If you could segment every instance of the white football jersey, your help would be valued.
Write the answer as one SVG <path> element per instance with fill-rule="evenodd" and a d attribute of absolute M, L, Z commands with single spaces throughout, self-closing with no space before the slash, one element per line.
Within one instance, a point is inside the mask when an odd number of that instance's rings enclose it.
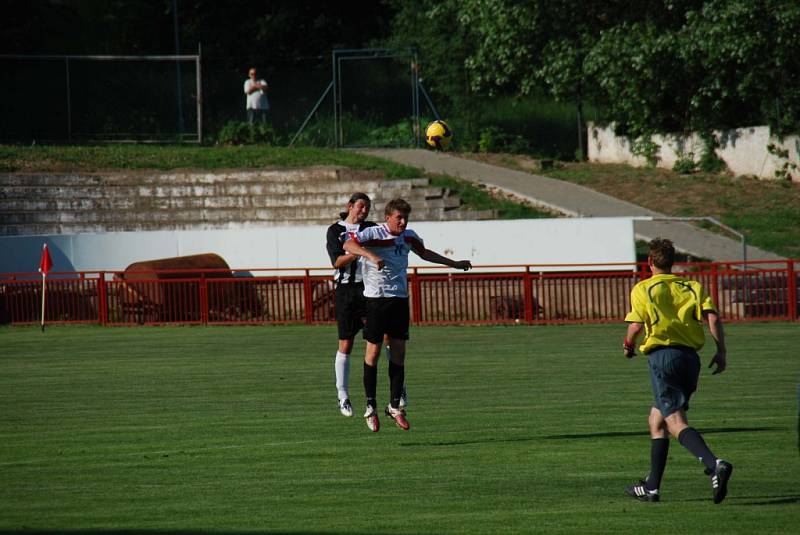
<path fill-rule="evenodd" d="M 423 241 L 414 231 L 407 228 L 399 235 L 392 235 L 385 224 L 367 228 L 357 232 L 352 232 L 348 235 L 359 244 L 382 258 L 384 262 L 384 270 L 378 270 L 377 265 L 365 259 L 363 266 L 364 297 L 408 297 L 407 273 L 409 252 L 413 250 L 420 256 L 425 250 Z"/>

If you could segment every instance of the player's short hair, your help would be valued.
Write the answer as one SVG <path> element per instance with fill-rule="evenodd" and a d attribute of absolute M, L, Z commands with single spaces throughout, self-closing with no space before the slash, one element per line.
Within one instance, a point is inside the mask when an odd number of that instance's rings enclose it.
<path fill-rule="evenodd" d="M 397 211 L 404 215 L 404 216 L 408 217 L 412 210 L 410 204 L 402 198 L 391 199 L 386 205 L 384 211 L 386 216 L 390 216 L 393 212 Z"/>
<path fill-rule="evenodd" d="M 352 195 L 348 201 L 347 205 L 349 211 L 349 207 L 354 204 L 359 200 L 363 200 L 369 209 L 371 206 L 371 201 L 370 197 L 366 194 L 361 192 L 357 192 Z M 342 220 L 346 219 L 348 215 L 348 211 L 344 211 L 339 213 L 340 217 Z"/>
<path fill-rule="evenodd" d="M 670 269 L 674 263 L 675 253 L 675 249 L 671 240 L 663 238 L 656 238 L 649 242 L 649 257 L 654 265 L 660 269 Z"/>

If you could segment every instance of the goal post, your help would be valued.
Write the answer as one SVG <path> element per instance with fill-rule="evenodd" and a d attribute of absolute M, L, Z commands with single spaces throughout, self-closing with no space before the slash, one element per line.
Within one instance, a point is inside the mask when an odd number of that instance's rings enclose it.
<path fill-rule="evenodd" d="M 409 143 L 418 147 L 420 143 L 419 60 L 417 51 L 413 49 L 392 49 L 371 48 L 367 49 L 339 49 L 332 52 L 334 120 L 336 147 L 364 146 L 366 142 L 355 133 L 348 131 L 348 124 L 371 123 L 379 127 L 390 127 L 401 121 L 410 120 Z"/>
<path fill-rule="evenodd" d="M 178 141 L 200 143 L 202 139 L 202 93 L 201 58 L 199 53 L 195 55 L 0 55 L 0 66 L 9 76 L 0 91 L 1 138 L 14 141 L 97 141 L 140 142 Z"/>

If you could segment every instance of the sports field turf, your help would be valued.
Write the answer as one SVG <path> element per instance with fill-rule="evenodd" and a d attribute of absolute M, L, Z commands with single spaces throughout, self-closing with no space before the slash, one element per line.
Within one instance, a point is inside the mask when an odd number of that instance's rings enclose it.
<path fill-rule="evenodd" d="M 333 368 L 336 327 L 186 327 L 150 328 L 50 327 L 44 334 L 34 327 L 0 328 L 0 534 L 25 529 L 59 532 L 176 533 L 446 534 L 455 533 L 797 533 L 800 522 L 800 460 L 797 435 L 800 325 L 784 323 L 727 325 L 730 369 L 713 378 L 705 368 L 689 417 L 715 452 L 735 464 L 726 502 L 713 505 L 710 484 L 699 462 L 673 440 L 659 504 L 640 503 L 623 495 L 623 488 L 645 474 L 649 467 L 649 438 L 645 430 L 650 397 L 645 358 L 627 361 L 620 355 L 624 326 L 413 327 L 407 366 L 410 432 L 402 432 L 384 416 L 380 433 L 371 434 L 364 424 L 360 358 L 352 366 L 351 389 L 357 417 L 346 420 L 336 410 Z M 388 384 L 385 361 L 380 362 L 379 402 L 386 403 Z M 711 347 L 701 353 L 707 364 Z M 359 339 L 354 354 L 364 351 Z"/>

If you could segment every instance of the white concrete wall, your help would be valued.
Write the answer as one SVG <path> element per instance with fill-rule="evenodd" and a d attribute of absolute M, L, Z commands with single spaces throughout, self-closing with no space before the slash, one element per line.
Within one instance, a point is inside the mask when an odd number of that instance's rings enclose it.
<path fill-rule="evenodd" d="M 783 141 L 770 137 L 770 128 L 765 126 L 757 126 L 715 133 L 720 141 L 720 147 L 715 151 L 735 175 L 749 175 L 767 179 L 776 179 L 775 173 L 787 160 L 778 158 L 767 151 L 767 145 L 773 143 L 789 152 L 788 161 L 800 166 L 800 136 L 787 136 Z M 603 163 L 624 163 L 634 166 L 646 166 L 646 160 L 631 153 L 631 139 L 615 136 L 612 126 L 603 127 L 588 123 L 588 161 Z M 672 169 L 681 151 L 685 153 L 693 152 L 696 162 L 702 153 L 704 145 L 697 134 L 688 136 L 676 135 L 654 136 L 653 141 L 660 146 L 658 167 Z M 800 171 L 796 170 L 792 173 L 794 181 L 800 181 Z"/>
<path fill-rule="evenodd" d="M 53 271 L 121 271 L 131 263 L 146 260 L 203 253 L 216 253 L 223 257 L 232 268 L 242 270 L 261 268 L 329 268 L 330 264 L 325 248 L 326 226 L 295 226 L 199 231 L 165 231 L 11 237 L 0 237 L 0 273 L 37 271 L 43 243 L 47 243 L 54 261 Z M 453 259 L 468 259 L 474 264 L 552 264 L 631 263 L 635 261 L 633 222 L 628 218 L 573 218 L 500 221 L 430 222 L 413 223 L 409 225 L 424 239 L 426 247 Z M 431 265 L 412 255 L 410 266 Z"/>

